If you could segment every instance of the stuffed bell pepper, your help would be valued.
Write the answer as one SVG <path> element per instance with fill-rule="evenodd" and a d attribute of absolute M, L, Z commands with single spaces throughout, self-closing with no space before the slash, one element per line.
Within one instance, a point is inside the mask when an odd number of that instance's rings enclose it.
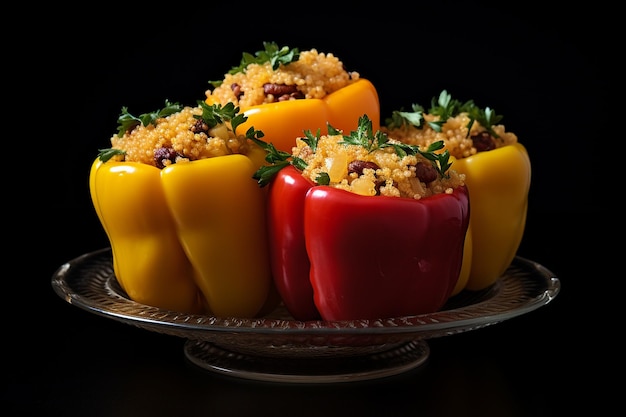
<path fill-rule="evenodd" d="M 458 280 L 461 268 L 464 242 L 469 222 L 469 201 L 463 175 L 451 169 L 448 151 L 441 152 L 442 142 L 422 148 L 392 140 L 379 130 L 374 131 L 370 119 L 364 114 L 358 121 L 356 130 L 346 134 L 327 124 L 328 134 L 306 132 L 296 140 L 292 153 L 277 150 L 271 143 L 254 140 L 267 150 L 267 164 L 256 172 L 255 177 L 261 186 L 269 185 L 267 213 L 271 263 L 275 285 L 288 311 L 297 319 L 351 320 L 395 317 L 433 312 L 441 308 L 449 298 Z"/>
<path fill-rule="evenodd" d="M 479 290 L 489 287 L 504 273 L 514 258 L 522 240 L 526 221 L 531 174 L 531 165 L 527 151 L 514 134 L 506 131 L 504 125 L 499 124 L 502 118 L 489 108 L 479 108 L 471 100 L 463 103 L 454 99 L 444 90 L 437 98 L 433 98 L 428 112 L 420 105 L 414 104 L 411 111 L 395 111 L 382 128 L 390 137 L 411 145 L 425 146 L 437 142 L 443 142 L 450 154 L 456 170 L 464 175 L 470 196 L 471 206 L 470 224 L 467 241 L 470 246 L 465 250 L 464 272 L 454 293 L 464 289 Z"/>
<path fill-rule="evenodd" d="M 115 276 L 130 298 L 140 303 L 184 313 L 204 313 L 219 316 L 254 317 L 279 304 L 273 288 L 265 223 L 265 190 L 260 190 L 252 175 L 264 162 L 265 152 L 250 139 L 262 137 L 262 132 L 250 128 L 246 135 L 236 135 L 232 132 L 246 119 L 233 104 L 211 106 L 200 100 L 197 107 L 186 107 L 166 101 L 164 109 L 136 117 L 123 108 L 120 116 L 118 133 L 111 138 L 111 148 L 101 150 L 90 171 L 90 191 L 94 207 L 111 244 Z"/>
<path fill-rule="evenodd" d="M 264 49 L 253 54 L 244 53 L 239 66 L 232 68 L 221 81 L 211 81 L 211 89 L 206 91 L 206 102 L 210 104 L 231 102 L 242 109 L 248 120 L 240 125 L 238 133 L 246 131 L 252 126 L 264 132 L 267 143 L 271 142 L 279 150 L 290 152 L 295 143 L 295 138 L 302 135 L 305 130 L 315 131 L 319 127 L 325 127 L 327 122 L 337 128 L 347 132 L 356 129 L 358 118 L 363 114 L 367 114 L 377 131 L 379 127 L 380 109 L 377 91 L 370 81 L 360 77 L 359 72 L 347 71 L 341 61 L 331 53 L 321 53 L 314 49 L 300 52 L 297 48 L 280 47 L 274 42 L 264 42 Z"/>

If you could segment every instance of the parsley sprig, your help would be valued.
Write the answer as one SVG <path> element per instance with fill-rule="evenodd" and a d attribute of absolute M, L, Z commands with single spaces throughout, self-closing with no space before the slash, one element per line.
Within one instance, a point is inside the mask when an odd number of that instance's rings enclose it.
<path fill-rule="evenodd" d="M 446 172 L 451 166 L 449 151 L 447 149 L 441 153 L 435 152 L 445 147 L 443 141 L 438 141 L 429 145 L 425 151 L 422 151 L 420 147 L 399 142 L 390 142 L 388 135 L 379 130 L 374 133 L 371 120 L 365 115 L 359 118 L 357 130 L 348 135 L 344 135 L 343 140 L 339 142 L 340 144 L 361 146 L 370 152 L 380 149 L 392 147 L 397 155 L 401 157 L 419 154 L 430 161 L 441 177 L 447 176 Z"/>
<path fill-rule="evenodd" d="M 118 155 L 122 155 L 123 156 L 127 154 L 124 150 L 113 148 L 106 148 L 104 149 L 98 149 L 98 157 L 102 162 L 106 162 L 112 158 Z"/>
<path fill-rule="evenodd" d="M 300 53 L 298 48 L 290 48 L 287 46 L 279 47 L 277 43 L 273 42 L 263 42 L 264 50 L 258 51 L 253 54 L 246 52 L 242 53 L 242 58 L 239 65 L 233 67 L 229 70 L 229 74 L 233 74 L 245 72 L 249 64 L 257 64 L 261 65 L 269 62 L 273 70 L 277 70 L 281 64 L 286 65 L 299 59 L 299 55 Z M 217 87 L 221 85 L 224 80 L 219 80 L 215 81 L 208 81 L 213 87 Z"/>
<path fill-rule="evenodd" d="M 455 117 L 461 113 L 467 113 L 470 120 L 467 126 L 468 130 L 468 136 L 471 128 L 475 122 L 486 128 L 489 133 L 496 138 L 500 138 L 493 129 L 493 126 L 499 123 L 503 116 L 496 114 L 494 110 L 488 107 L 484 108 L 477 107 L 473 100 L 463 102 L 455 99 L 444 89 L 438 97 L 431 98 L 431 106 L 428 111 L 429 114 L 439 116 L 438 120 L 426 123 L 434 130 L 440 133 L 443 126 L 449 118 Z M 401 110 L 393 111 L 391 117 L 386 119 L 386 124 L 390 129 L 402 127 L 406 125 L 411 125 L 419 128 L 423 128 L 425 124 L 425 108 L 418 104 L 412 104 L 410 112 Z"/>
<path fill-rule="evenodd" d="M 176 102 L 173 103 L 166 99 L 164 107 L 155 111 L 135 116 L 128 112 L 128 108 L 124 105 L 118 118 L 118 124 L 117 135 L 121 138 L 127 132 L 132 130 L 137 126 L 141 125 L 146 126 L 150 124 L 156 125 L 157 120 L 175 113 L 181 111 L 183 107 L 180 103 Z M 107 148 L 103 149 L 99 149 L 98 157 L 103 163 L 118 155 L 124 155 L 127 153 L 121 149 L 111 148 Z"/>
<path fill-rule="evenodd" d="M 272 143 L 268 143 L 257 138 L 251 138 L 254 142 L 267 152 L 265 159 L 269 164 L 261 167 L 253 174 L 253 177 L 261 187 L 263 187 L 269 184 L 277 173 L 288 165 L 292 165 L 301 171 L 308 165 L 303 159 L 294 156 L 286 151 L 278 150 Z M 305 131 L 306 138 L 312 138 L 316 143 L 320 136 L 320 130 L 318 129 L 317 137 L 313 137 L 310 131 Z"/>
<path fill-rule="evenodd" d="M 379 131 L 373 132 L 372 122 L 366 114 L 359 118 L 357 129 L 348 135 L 343 135 L 343 139 L 337 143 L 347 146 L 351 145 L 364 147 L 368 152 L 391 147 L 401 157 L 419 154 L 430 161 L 441 177 L 447 177 L 447 170 L 451 167 L 450 155 L 447 149 L 442 152 L 436 152 L 445 147 L 443 141 L 438 141 L 431 144 L 423 151 L 418 146 L 390 141 L 388 136 L 383 132 Z M 269 164 L 258 169 L 253 176 L 261 187 L 269 184 L 274 176 L 282 169 L 291 164 L 301 171 L 307 166 L 306 162 L 300 158 L 293 156 L 287 152 L 278 150 L 270 143 L 256 139 L 253 141 L 267 151 L 266 160 Z M 315 153 L 321 134 L 319 128 L 315 136 L 308 130 L 304 131 L 305 136 L 301 138 Z M 326 185 L 330 183 L 327 175 L 322 175 L 316 179 L 319 185 Z M 327 122 L 328 134 L 334 136 L 342 133 Z"/>
<path fill-rule="evenodd" d="M 231 101 L 224 105 L 218 103 L 210 105 L 201 100 L 196 101 L 202 110 L 202 115 L 194 115 L 195 120 L 201 120 L 210 128 L 229 122 L 232 132 L 236 132 L 237 127 L 249 119 L 244 113 L 240 113 L 240 108 L 235 106 Z M 166 108 L 149 113 L 143 114 L 138 117 L 131 115 L 128 111 L 126 107 L 122 107 L 122 112 L 119 118 L 118 136 L 122 137 L 125 132 L 134 128 L 140 124 L 146 126 L 149 124 L 156 124 L 157 119 L 168 116 L 182 110 L 183 106 L 177 103 L 171 103 L 166 100 L 165 104 Z M 106 162 L 117 155 L 124 155 L 127 153 L 121 149 L 111 148 L 99 149 L 98 157 L 101 161 Z M 251 140 L 258 140 L 264 136 L 263 132 L 251 126 L 245 133 L 245 137 Z"/>
<path fill-rule="evenodd" d="M 178 103 L 172 103 L 166 99 L 164 108 L 148 113 L 144 113 L 137 117 L 129 113 L 127 107 L 123 107 L 120 115 L 118 118 L 118 136 L 121 138 L 126 132 L 131 130 L 141 124 L 146 127 L 150 124 L 156 124 L 157 119 L 173 114 L 182 110 L 183 106 Z"/>
<path fill-rule="evenodd" d="M 217 103 L 209 106 L 205 101 L 200 100 L 196 103 L 202 108 L 202 115 L 194 115 L 194 119 L 200 119 L 211 128 L 223 123 L 230 122 L 232 132 L 236 132 L 237 127 L 249 119 L 244 113 L 240 113 L 240 107 L 235 107 L 234 103 L 230 102 L 224 105 Z M 264 134 L 261 130 L 256 130 L 252 125 L 245 133 L 246 138 L 253 140 L 262 138 Z"/>

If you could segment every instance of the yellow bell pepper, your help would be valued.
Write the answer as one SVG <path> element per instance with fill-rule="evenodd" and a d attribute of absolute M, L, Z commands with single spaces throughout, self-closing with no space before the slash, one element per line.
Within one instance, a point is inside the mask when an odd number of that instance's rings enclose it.
<path fill-rule="evenodd" d="M 463 250 L 463 257 L 461 269 L 459 277 L 453 290 L 451 296 L 457 295 L 466 288 L 469 278 L 471 272 L 472 260 L 472 254 L 473 246 L 471 228 L 471 222 L 467 230 Z M 471 209 L 470 211 L 470 222 L 471 220 Z"/>
<path fill-rule="evenodd" d="M 111 244 L 114 270 L 117 279 L 130 298 L 140 303 L 185 313 L 208 313 L 218 316 L 255 317 L 278 303 L 270 270 L 265 215 L 266 194 L 252 177 L 263 163 L 266 152 L 250 141 L 247 154 L 235 153 L 201 159 L 176 161 L 161 168 L 147 163 L 119 160 L 124 157 L 106 159 L 98 158 L 92 164 L 89 183 L 93 205 Z"/>
<path fill-rule="evenodd" d="M 266 141 L 279 150 L 290 153 L 295 145 L 295 138 L 303 136 L 305 131 L 315 132 L 329 124 L 347 134 L 357 129 L 359 118 L 365 114 L 371 119 L 374 132 L 380 128 L 380 105 L 377 91 L 369 80 L 362 78 L 356 73 L 346 72 L 341 62 L 331 54 L 319 53 L 315 50 L 301 52 L 296 48 L 280 47 L 274 42 L 264 42 L 264 50 L 252 54 L 244 53 L 240 65 L 231 69 L 223 80 L 211 82 L 216 89 L 207 93 L 206 103 L 210 105 L 234 102 L 247 117 L 247 121 L 238 127 L 237 133 L 241 134 L 253 126 L 264 133 Z M 320 89 L 329 91 L 326 95 L 320 94 Z M 273 89 L 264 90 L 266 85 L 272 85 Z M 340 80 L 344 80 L 346 85 L 337 89 L 342 84 Z M 272 80 L 280 80 L 278 84 L 273 84 Z M 247 94 L 256 99 L 246 99 Z M 335 71 L 330 76 L 327 71 Z M 259 98 L 265 99 L 261 105 Z M 268 102 L 269 97 L 274 101 Z"/>
<path fill-rule="evenodd" d="M 451 155 L 452 169 L 464 175 L 470 198 L 470 224 L 466 236 L 461 274 L 452 295 L 457 294 L 463 290 L 480 290 L 488 287 L 497 281 L 510 265 L 516 254 L 522 239 L 526 222 L 531 175 L 531 165 L 527 151 L 512 133 L 505 131 L 503 125 L 496 125 L 503 116 L 497 116 L 490 108 L 480 109 L 471 101 L 464 103 L 455 100 L 444 90 L 437 100 L 433 99 L 428 114 L 420 105 L 413 105 L 413 112 L 394 111 L 391 118 L 386 120 L 385 131 L 392 137 L 407 143 L 425 146 L 442 139 Z M 465 155 L 472 147 L 475 153 Z"/>
<path fill-rule="evenodd" d="M 494 283 L 507 269 L 516 255 L 524 233 L 528 206 L 528 196 L 531 178 L 531 165 L 527 151 L 523 145 L 518 142 L 474 155 L 466 158 L 457 159 L 452 163 L 455 170 L 466 175 L 466 181 L 470 194 L 470 229 L 472 245 L 471 255 L 471 268 L 465 288 L 469 290 L 478 290 L 483 289 Z"/>

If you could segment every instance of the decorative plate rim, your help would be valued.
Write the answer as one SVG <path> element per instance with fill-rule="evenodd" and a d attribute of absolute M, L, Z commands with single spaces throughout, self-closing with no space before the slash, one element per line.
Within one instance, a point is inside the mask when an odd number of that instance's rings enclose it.
<path fill-rule="evenodd" d="M 112 256 L 110 247 L 86 253 L 61 265 L 53 275 L 52 285 L 56 293 L 67 302 L 90 312 L 150 330 L 195 339 L 202 339 L 205 333 L 224 332 L 242 334 L 273 335 L 363 335 L 410 334 L 415 337 L 429 338 L 482 327 L 527 313 L 551 302 L 560 293 L 561 281 L 549 270 L 537 262 L 519 256 L 515 257 L 506 272 L 488 289 L 478 292 L 463 291 L 454 297 L 438 312 L 413 316 L 371 320 L 331 321 L 300 321 L 292 319 L 282 306 L 267 316 L 259 318 L 220 317 L 179 313 L 144 305 L 129 299 L 117 283 L 112 270 Z"/>

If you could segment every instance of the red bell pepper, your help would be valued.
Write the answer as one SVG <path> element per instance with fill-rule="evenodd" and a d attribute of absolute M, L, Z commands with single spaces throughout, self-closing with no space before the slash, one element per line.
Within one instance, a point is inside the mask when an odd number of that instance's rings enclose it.
<path fill-rule="evenodd" d="M 292 165 L 288 165 L 278 172 L 269 186 L 268 197 L 268 235 L 270 244 L 270 255 L 272 272 L 276 288 L 281 296 L 286 308 L 294 318 L 301 320 L 319 319 L 320 315 L 314 303 L 312 286 L 309 280 L 310 262 L 305 246 L 304 217 L 304 209 L 305 197 L 310 188 L 316 185 L 307 179 Z"/>
<path fill-rule="evenodd" d="M 467 188 L 456 172 L 449 171 L 449 152 L 441 150 L 443 142 L 434 143 L 425 150 L 393 140 L 380 131 L 373 133 L 372 121 L 365 115 L 359 119 L 359 128 L 347 135 L 328 124 L 328 135 L 313 135 L 309 130 L 290 154 L 260 140 L 253 140 L 267 151 L 266 161 L 271 164 L 259 169 L 254 176 L 262 187 L 269 184 L 267 215 L 271 268 L 276 288 L 289 312 L 298 320 L 347 320 L 384 318 L 422 314 L 439 310 L 452 294 L 461 272 L 465 238 L 469 223 L 469 201 Z"/>
<path fill-rule="evenodd" d="M 306 194 L 304 212 L 304 230 L 307 252 L 311 261 L 310 280 L 313 287 L 315 304 L 325 320 L 344 320 L 395 317 L 433 312 L 440 309 L 450 297 L 460 274 L 465 233 L 468 225 L 468 195 L 465 186 L 457 188 L 450 194 L 441 193 L 421 200 L 383 196 L 375 197 L 361 196 L 343 190 L 320 186 L 313 188 Z"/>
<path fill-rule="evenodd" d="M 345 320 L 393 317 L 431 312 L 440 309 L 451 295 L 461 270 L 464 240 L 469 221 L 468 193 L 465 186 L 455 189 L 452 194 L 439 194 L 418 200 L 405 198 L 378 196 L 362 196 L 343 190 L 316 184 L 306 178 L 291 164 L 280 170 L 269 185 L 268 218 L 271 263 L 276 287 L 287 309 L 296 319 L 303 320 L 322 318 L 326 320 Z"/>

